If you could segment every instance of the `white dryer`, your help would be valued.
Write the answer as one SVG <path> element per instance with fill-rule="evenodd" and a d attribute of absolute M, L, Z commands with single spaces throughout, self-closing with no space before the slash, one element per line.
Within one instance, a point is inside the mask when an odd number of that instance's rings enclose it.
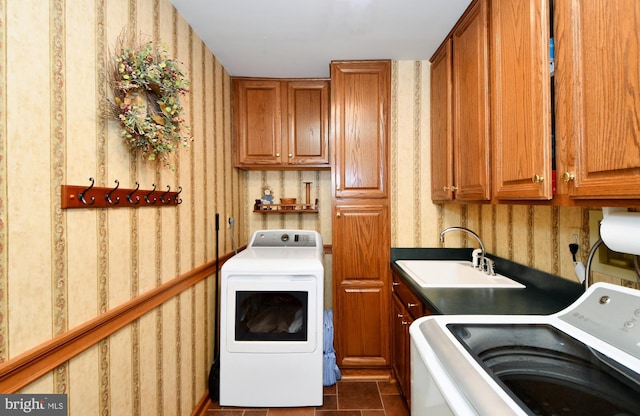
<path fill-rule="evenodd" d="M 246 249 L 229 259 L 221 268 L 220 325 L 220 386 L 219 405 L 224 406 L 257 407 L 294 407 L 323 405 L 323 288 L 324 284 L 323 245 L 321 235 L 313 230 L 277 230 L 261 230 L 254 233 Z"/>

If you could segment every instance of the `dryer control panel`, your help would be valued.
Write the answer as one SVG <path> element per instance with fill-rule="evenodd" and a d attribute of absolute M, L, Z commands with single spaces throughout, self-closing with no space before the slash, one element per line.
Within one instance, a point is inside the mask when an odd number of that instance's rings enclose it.
<path fill-rule="evenodd" d="M 254 232 L 251 242 L 249 243 L 249 247 L 316 247 L 322 241 L 317 232 L 308 230 L 263 230 Z"/>

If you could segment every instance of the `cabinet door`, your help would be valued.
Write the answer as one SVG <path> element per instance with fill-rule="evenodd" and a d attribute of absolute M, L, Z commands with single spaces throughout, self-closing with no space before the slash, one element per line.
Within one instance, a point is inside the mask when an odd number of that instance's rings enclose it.
<path fill-rule="evenodd" d="M 410 335 L 408 329 L 413 320 L 405 309 L 401 301 L 397 296 L 392 296 L 392 316 L 393 362 L 392 366 L 397 380 L 406 399 L 410 402 L 410 361 L 409 357 L 410 353 Z"/>
<path fill-rule="evenodd" d="M 293 165 L 322 165 L 329 166 L 329 151 L 328 140 L 329 130 L 328 126 L 329 110 L 329 81 L 293 81 L 287 83 L 287 104 L 288 144 L 287 163 Z"/>
<path fill-rule="evenodd" d="M 277 165 L 281 163 L 282 108 L 281 85 L 280 81 L 260 80 L 234 80 L 233 90 L 234 98 L 234 128 L 236 152 L 236 166 L 243 167 L 243 165 Z"/>
<path fill-rule="evenodd" d="M 558 32 L 567 35 L 556 42 L 559 47 L 556 76 L 558 80 L 556 85 L 559 95 L 566 100 L 558 100 L 558 113 L 573 116 L 557 118 L 558 142 L 565 144 L 568 153 L 566 169 L 567 179 L 573 178 L 568 187 L 569 196 L 576 198 L 640 198 L 640 40 L 638 33 L 640 26 L 640 3 L 636 0 L 618 0 L 614 1 L 577 1 L 555 2 Z"/>
<path fill-rule="evenodd" d="M 550 87 L 549 50 L 550 27 L 549 22 L 549 0 L 492 0 L 490 21 L 491 81 L 491 114 L 494 196 L 500 199 L 552 199 L 552 191 L 551 91 Z"/>
<path fill-rule="evenodd" d="M 457 25 L 453 33 L 453 103 L 454 107 L 453 128 L 453 153 L 454 157 L 455 199 L 462 201 L 490 200 L 490 151 L 489 118 L 488 43 L 488 10 L 487 1 L 481 0 L 474 5 Z"/>
<path fill-rule="evenodd" d="M 452 99 L 452 45 L 451 38 L 448 38 L 439 49 L 431 60 L 431 82 L 430 101 L 431 123 L 431 196 L 433 201 L 449 201 L 453 199 L 453 139 L 452 118 L 453 114 Z"/>
<path fill-rule="evenodd" d="M 331 91 L 332 123 L 335 149 L 334 178 L 335 194 L 336 198 L 388 198 L 388 143 L 390 87 L 390 61 L 352 61 L 350 62 L 331 62 L 332 87 Z"/>
<path fill-rule="evenodd" d="M 388 367 L 390 363 L 390 353 L 389 306 L 390 298 L 389 259 L 390 236 L 388 220 L 388 207 L 372 200 L 350 204 L 340 203 L 336 205 L 333 226 L 333 270 L 336 356 L 338 364 L 342 367 L 362 368 L 367 367 Z"/>

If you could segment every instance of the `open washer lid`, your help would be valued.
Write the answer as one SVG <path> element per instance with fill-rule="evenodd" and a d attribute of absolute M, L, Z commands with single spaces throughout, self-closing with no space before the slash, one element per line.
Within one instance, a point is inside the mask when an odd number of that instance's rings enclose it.
<path fill-rule="evenodd" d="M 441 385 L 454 389 L 468 401 L 468 405 L 481 414 L 536 414 L 581 415 L 585 414 L 628 415 L 640 415 L 640 342 L 640 291 L 604 283 L 597 283 L 571 305 L 554 315 L 445 315 L 425 317 L 417 320 L 410 327 L 411 336 L 424 360 L 431 360 L 438 376 L 451 381 Z M 444 388 L 443 393 L 450 401 L 456 395 Z M 587 404 L 586 408 L 573 406 L 581 401 Z M 562 401 L 568 398 L 571 403 Z"/>
<path fill-rule="evenodd" d="M 479 324 L 448 324 L 448 328 L 483 368 L 524 410 L 533 415 L 640 415 L 640 375 L 556 328 L 546 324 Z"/>

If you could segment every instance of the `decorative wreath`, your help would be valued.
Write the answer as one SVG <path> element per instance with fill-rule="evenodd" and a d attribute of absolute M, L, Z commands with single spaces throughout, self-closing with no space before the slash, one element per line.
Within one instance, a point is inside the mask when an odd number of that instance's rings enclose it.
<path fill-rule="evenodd" d="M 184 124 L 185 120 L 181 118 L 183 110 L 179 97 L 188 92 L 189 82 L 176 60 L 169 57 L 165 45 L 155 45 L 151 40 L 144 43 L 127 41 L 132 37 L 120 36 L 112 70 L 112 84 L 115 102 L 110 106 L 123 127 L 122 136 L 132 152 L 140 154 L 143 159 L 149 161 L 160 160 L 172 169 L 170 155 L 180 147 L 188 147 L 191 139 L 189 127 Z"/>

